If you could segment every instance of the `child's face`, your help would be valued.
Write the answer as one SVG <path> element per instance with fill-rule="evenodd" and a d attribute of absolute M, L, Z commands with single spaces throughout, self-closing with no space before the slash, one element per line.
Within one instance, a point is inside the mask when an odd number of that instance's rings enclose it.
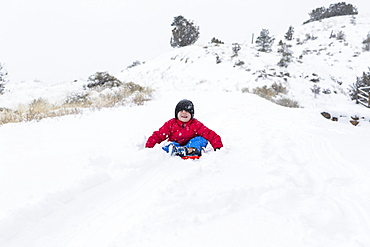
<path fill-rule="evenodd" d="M 184 110 L 177 113 L 179 114 L 177 116 L 179 120 L 185 123 L 189 121 L 190 121 L 191 117 L 191 114 L 188 112 Z"/>

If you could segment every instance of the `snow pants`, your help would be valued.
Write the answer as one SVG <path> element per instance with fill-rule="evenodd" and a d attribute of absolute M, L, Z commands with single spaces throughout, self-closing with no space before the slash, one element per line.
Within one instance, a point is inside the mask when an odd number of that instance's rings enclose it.
<path fill-rule="evenodd" d="M 208 142 L 206 139 L 200 136 L 198 136 L 193 138 L 183 147 L 189 147 L 196 148 L 200 151 L 201 151 L 207 146 Z M 175 142 L 172 142 L 162 147 L 162 149 L 168 153 L 170 145 L 175 145 L 176 147 L 180 147 L 180 144 Z"/>

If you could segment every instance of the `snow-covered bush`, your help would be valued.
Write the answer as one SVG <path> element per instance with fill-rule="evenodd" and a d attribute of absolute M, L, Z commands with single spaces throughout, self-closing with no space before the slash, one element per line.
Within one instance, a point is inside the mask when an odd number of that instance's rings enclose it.
<path fill-rule="evenodd" d="M 344 32 L 343 31 L 339 31 L 336 35 L 336 39 L 339 40 L 343 40 L 343 42 L 346 38 L 346 36 Z"/>
<path fill-rule="evenodd" d="M 245 87 L 241 89 L 241 92 L 244 93 L 249 93 L 250 91 L 248 87 Z"/>
<path fill-rule="evenodd" d="M 89 93 L 86 91 L 82 91 L 84 92 L 73 93 L 66 98 L 64 102 L 64 105 L 66 105 L 70 107 L 74 105 L 75 106 L 79 106 L 77 107 L 84 106 L 82 107 L 90 106 L 92 103 L 89 98 Z"/>
<path fill-rule="evenodd" d="M 100 87 L 107 88 L 116 87 L 122 85 L 122 84 L 118 79 L 111 75 L 107 72 L 97 72 L 93 75 L 92 75 L 88 78 L 88 82 L 89 82 L 87 85 L 88 88 L 93 88 Z"/>
<path fill-rule="evenodd" d="M 216 52 L 216 64 L 218 64 L 222 62 L 222 61 L 218 54 Z"/>
<path fill-rule="evenodd" d="M 304 42 L 306 42 L 310 40 L 315 40 L 319 37 L 312 35 L 314 34 L 307 34 L 306 33 Z"/>
<path fill-rule="evenodd" d="M 221 42 L 223 41 L 216 39 L 214 36 L 211 40 L 211 43 L 214 44 L 224 44 L 224 42 Z"/>
<path fill-rule="evenodd" d="M 130 65 L 127 67 L 128 69 L 131 68 L 138 66 L 142 64 L 140 61 L 137 60 L 135 61 Z"/>
<path fill-rule="evenodd" d="M 336 38 L 334 39 L 345 41 L 346 37 L 345 33 L 342 31 L 337 32 L 339 33 L 334 33 L 334 31 L 332 31 L 330 35 L 330 39 L 332 38 Z"/>
<path fill-rule="evenodd" d="M 245 64 L 245 62 L 241 60 L 239 60 L 235 62 L 234 67 L 239 66 L 241 66 Z"/>

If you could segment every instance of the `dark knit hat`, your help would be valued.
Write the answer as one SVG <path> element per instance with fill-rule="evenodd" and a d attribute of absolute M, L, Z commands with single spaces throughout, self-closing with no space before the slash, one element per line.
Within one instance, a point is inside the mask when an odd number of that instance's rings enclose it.
<path fill-rule="evenodd" d="M 179 112 L 184 110 L 190 113 L 192 119 L 194 116 L 194 107 L 193 103 L 189 100 L 183 99 L 185 100 L 181 100 L 176 106 L 175 111 L 175 118 L 178 119 L 177 115 L 178 115 Z"/>

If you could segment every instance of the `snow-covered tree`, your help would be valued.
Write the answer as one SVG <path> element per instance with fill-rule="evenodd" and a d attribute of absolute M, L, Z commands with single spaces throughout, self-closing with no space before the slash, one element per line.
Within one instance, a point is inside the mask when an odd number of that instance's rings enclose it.
<path fill-rule="evenodd" d="M 278 66 L 283 67 L 287 67 L 290 62 L 291 62 L 293 57 L 293 53 L 289 48 L 293 47 L 292 46 L 282 42 L 281 40 L 279 43 L 278 53 L 280 53 L 282 57 L 280 61 L 278 62 Z"/>
<path fill-rule="evenodd" d="M 142 64 L 142 62 L 141 62 L 137 60 L 135 61 L 130 65 L 126 68 L 132 68 L 138 66 Z"/>
<path fill-rule="evenodd" d="M 290 26 L 287 32 L 284 37 L 285 37 L 285 39 L 290 41 L 291 40 L 293 39 L 294 30 L 293 26 Z"/>
<path fill-rule="evenodd" d="M 314 94 L 314 96 L 316 99 L 318 94 L 319 96 L 321 89 L 321 88 L 315 84 L 311 90 Z"/>
<path fill-rule="evenodd" d="M 241 46 L 237 43 L 233 43 L 232 45 L 233 45 L 232 49 L 233 53 L 233 57 L 238 56 L 238 52 L 241 50 Z"/>
<path fill-rule="evenodd" d="M 356 25 L 356 16 L 352 15 L 354 16 L 351 16 L 350 23 L 354 25 Z"/>
<path fill-rule="evenodd" d="M 330 5 L 328 11 L 327 9 L 328 15 L 329 17 L 338 16 L 350 15 L 354 15 L 358 14 L 357 8 L 355 7 L 351 4 L 347 4 L 344 2 L 339 2 L 341 3 L 331 4 Z"/>
<path fill-rule="evenodd" d="M 185 18 L 182 16 L 177 16 L 176 18 L 175 16 L 173 23 L 170 25 L 174 27 L 172 31 L 172 36 L 170 42 L 171 46 L 175 48 L 182 47 L 194 44 L 198 39 L 200 34 L 199 31 L 199 27 L 195 25 L 194 25 L 193 21 L 189 21 Z"/>
<path fill-rule="evenodd" d="M 359 102 L 358 103 L 359 88 L 363 87 L 367 87 L 370 86 L 370 72 L 363 72 L 362 76 L 358 77 L 357 78 L 356 82 L 352 85 L 350 86 L 349 95 L 352 100 L 356 100 L 357 105 Z"/>
<path fill-rule="evenodd" d="M 353 15 L 357 15 L 358 13 L 357 8 L 355 7 L 351 4 L 347 4 L 344 2 L 339 2 L 341 3 L 332 4 L 327 8 L 323 7 L 317 8 L 313 10 L 309 13 L 310 18 L 308 21 L 304 22 L 304 24 L 315 21 L 319 20 L 336 16 Z"/>
<path fill-rule="evenodd" d="M 363 42 L 363 51 L 370 51 L 370 31 L 367 35 L 367 37 L 363 40 L 362 44 Z"/>
<path fill-rule="evenodd" d="M 269 30 L 265 29 L 262 29 L 261 33 L 260 31 L 260 36 L 256 39 L 256 43 L 259 48 L 258 51 L 266 52 L 270 52 L 271 50 L 272 45 L 275 39 L 275 38 L 269 36 Z"/>
<path fill-rule="evenodd" d="M 8 81 L 8 74 L 4 67 L 4 65 L 0 63 L 0 93 L 1 95 L 4 91 L 5 87 L 5 85 Z"/>

